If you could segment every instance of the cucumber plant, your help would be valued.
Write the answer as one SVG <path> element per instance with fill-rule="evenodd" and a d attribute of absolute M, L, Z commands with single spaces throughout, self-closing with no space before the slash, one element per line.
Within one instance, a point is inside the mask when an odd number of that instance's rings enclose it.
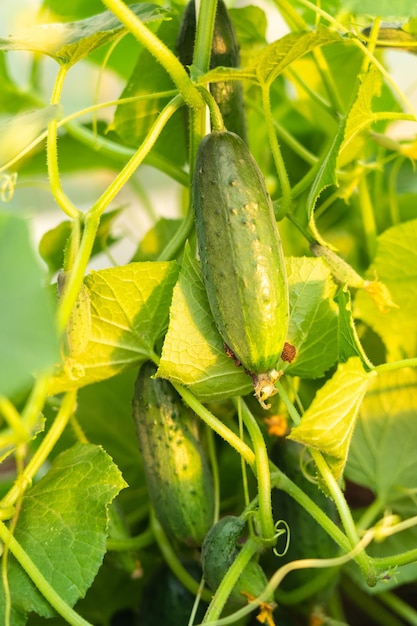
<path fill-rule="evenodd" d="M 400 9 L 377 2 L 286 0 L 246 5 L 220 0 L 127 3 L 121 0 L 64 3 L 57 0 L 18 0 L 2 12 L 0 40 L 0 374 L 1 543 L 0 622 L 6 626 L 151 624 L 155 623 L 300 625 L 364 623 L 417 624 L 417 576 L 415 476 L 417 330 L 415 313 L 416 283 L 415 85 L 416 9 L 414 0 L 403 0 Z M 395 68 L 408 63 L 407 86 Z"/>

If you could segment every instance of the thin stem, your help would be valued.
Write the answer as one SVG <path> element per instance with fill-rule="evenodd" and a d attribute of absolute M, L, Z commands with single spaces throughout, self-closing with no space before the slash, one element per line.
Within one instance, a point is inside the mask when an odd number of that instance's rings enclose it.
<path fill-rule="evenodd" d="M 193 63 L 200 72 L 205 73 L 209 70 L 213 36 L 216 13 L 217 5 L 217 0 L 201 0 L 197 18 L 197 28 L 195 46 L 193 56 Z"/>
<path fill-rule="evenodd" d="M 249 538 L 244 544 L 232 564 L 223 578 L 213 597 L 205 615 L 202 624 L 213 622 L 219 618 L 228 599 L 241 574 L 247 565 L 256 553 L 258 549 L 258 543 L 253 539 Z"/>
<path fill-rule="evenodd" d="M 408 624 L 412 626 L 417 626 L 417 611 L 407 603 L 395 594 L 388 592 L 384 592 L 378 595 L 381 602 L 391 609 L 397 615 L 403 619 Z"/>
<path fill-rule="evenodd" d="M 51 427 L 45 436 L 42 442 L 12 487 L 2 501 L 2 505 L 6 506 L 12 506 L 25 490 L 32 482 L 34 477 L 47 458 L 60 437 L 76 407 L 77 392 L 73 391 L 65 394 L 59 411 Z"/>
<path fill-rule="evenodd" d="M 48 173 L 51 191 L 59 207 L 71 218 L 77 218 L 80 212 L 69 199 L 64 192 L 61 185 L 58 160 L 57 139 L 57 134 L 58 124 L 56 118 L 48 124 L 47 144 L 46 148 L 47 154 L 47 159 Z M 55 105 L 59 104 L 65 79 L 69 68 L 64 65 L 61 66 L 56 79 L 53 92 L 51 99 L 51 105 Z"/>
<path fill-rule="evenodd" d="M 152 126 L 143 142 L 139 148 L 129 161 L 112 182 L 90 210 L 91 215 L 101 216 L 110 203 L 128 181 L 150 151 L 168 121 L 172 116 L 183 104 L 183 100 L 181 96 L 177 95 L 165 106 Z"/>
<path fill-rule="evenodd" d="M 377 598 L 365 592 L 357 586 L 354 583 L 348 576 L 345 576 L 342 583 L 343 594 L 348 597 L 346 598 L 373 620 L 372 621 L 380 626 L 403 626 L 403 622 L 397 619 L 381 605 L 378 600 L 382 594 L 379 594 Z"/>
<path fill-rule="evenodd" d="M 390 371 L 393 371 L 407 367 L 417 367 L 417 357 L 414 358 L 406 359 L 398 361 L 383 363 L 374 367 L 375 371 L 378 373 Z"/>
<path fill-rule="evenodd" d="M 59 333 L 63 332 L 69 319 L 82 284 L 87 266 L 90 259 L 100 219 L 100 215 L 91 214 L 89 210 L 85 217 L 83 233 L 80 244 L 79 252 L 67 280 L 64 293 L 60 301 L 57 316 L 58 329 Z"/>
<path fill-rule="evenodd" d="M 135 150 L 119 144 L 104 137 L 94 135 L 92 131 L 84 126 L 73 123 L 67 123 L 65 128 L 69 135 L 89 148 L 99 153 L 116 161 L 125 163 L 136 154 Z M 161 171 L 180 184 L 187 187 L 189 183 L 189 176 L 186 172 L 169 161 L 164 157 L 151 151 L 144 159 L 145 163 Z"/>
<path fill-rule="evenodd" d="M 154 533 L 150 528 L 139 535 L 132 537 L 109 537 L 106 544 L 108 550 L 118 552 L 139 550 L 147 547 L 153 544 L 155 541 Z"/>
<path fill-rule="evenodd" d="M 399 203 L 397 189 L 397 184 L 398 174 L 400 169 L 404 162 L 405 157 L 399 156 L 394 162 L 388 177 L 388 184 L 389 204 L 391 220 L 392 225 L 396 225 L 400 223 L 400 218 Z"/>
<path fill-rule="evenodd" d="M 221 421 L 214 416 L 210 411 L 199 402 L 192 392 L 185 387 L 176 383 L 172 384 L 188 406 L 211 428 L 237 451 L 246 461 L 255 473 L 256 467 L 256 461 L 254 452 L 232 431 Z"/>
<path fill-rule="evenodd" d="M 196 109 L 204 107 L 204 103 L 198 91 L 190 79 L 184 67 L 172 51 L 150 30 L 139 19 L 122 0 L 102 0 L 107 7 L 126 27 L 134 36 L 157 60 L 164 68 L 170 76 L 181 94 L 184 100 L 191 108 Z"/>
<path fill-rule="evenodd" d="M 207 601 L 210 601 L 211 597 L 211 593 L 206 590 L 201 591 L 199 584 L 183 566 L 179 560 L 176 553 L 170 544 L 161 525 L 152 509 L 151 514 L 151 527 L 154 537 L 163 556 L 165 561 L 178 579 L 191 593 L 195 594 L 200 593 L 202 598 Z"/>
<path fill-rule="evenodd" d="M 325 483 L 328 490 L 334 501 L 347 536 L 349 538 L 352 548 L 359 543 L 359 539 L 353 519 L 349 508 L 341 490 L 337 482 L 334 478 L 330 470 L 321 453 L 317 450 L 309 448 L 311 455 Z M 373 586 L 377 583 L 375 571 L 367 554 L 363 551 L 357 555 L 357 562 L 365 576 L 369 586 Z"/>
<path fill-rule="evenodd" d="M 92 624 L 84 619 L 71 608 L 61 597 L 51 585 L 12 534 L 5 524 L 0 521 L 0 538 L 10 551 L 25 571 L 38 590 L 63 619 L 72 626 L 92 626 Z"/>
<path fill-rule="evenodd" d="M 268 454 L 263 436 L 255 419 L 248 407 L 242 398 L 234 399 L 234 404 L 237 408 L 241 416 L 251 439 L 255 455 L 256 474 L 258 486 L 258 494 L 259 516 L 263 542 L 268 545 L 274 545 L 276 542 L 276 534 L 272 512 L 271 491 L 271 479 L 270 475 Z"/>
<path fill-rule="evenodd" d="M 280 148 L 274 126 L 274 122 L 271 109 L 270 94 L 269 85 L 263 85 L 262 90 L 262 97 L 263 107 L 269 142 L 272 152 L 280 183 L 281 187 L 281 206 L 283 207 L 284 213 L 288 213 L 291 203 L 291 188 L 284 160 Z"/>
<path fill-rule="evenodd" d="M 358 187 L 359 198 L 358 199 L 361 212 L 363 225 L 365 233 L 365 237 L 367 245 L 367 249 L 370 260 L 374 259 L 377 245 L 377 230 L 374 209 L 369 191 L 366 177 L 362 177 L 359 182 Z"/>

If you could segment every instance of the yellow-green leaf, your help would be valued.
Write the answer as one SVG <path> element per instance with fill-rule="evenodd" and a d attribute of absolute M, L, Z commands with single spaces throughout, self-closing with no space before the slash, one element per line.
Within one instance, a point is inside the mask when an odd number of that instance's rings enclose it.
<path fill-rule="evenodd" d="M 375 372 L 365 372 L 360 357 L 354 357 L 339 365 L 334 375 L 318 391 L 309 408 L 305 412 L 299 425 L 292 429 L 289 438 L 321 451 L 326 459 L 335 478 L 339 479 L 342 475 L 348 454 L 351 439 L 357 419 L 359 409 L 372 379 L 376 376 Z"/>

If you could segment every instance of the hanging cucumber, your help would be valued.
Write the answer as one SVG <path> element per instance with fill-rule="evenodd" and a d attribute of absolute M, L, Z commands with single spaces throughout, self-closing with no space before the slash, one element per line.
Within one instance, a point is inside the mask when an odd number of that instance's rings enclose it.
<path fill-rule="evenodd" d="M 240 549 L 238 541 L 243 531 L 245 523 L 241 518 L 229 515 L 222 518 L 212 526 L 205 539 L 202 548 L 202 564 L 204 577 L 208 585 L 213 591 L 217 590 L 229 568 L 238 555 Z M 240 575 L 228 599 L 228 608 L 234 608 L 245 605 L 249 599 L 257 597 L 263 593 L 268 582 L 265 573 L 257 561 L 252 559 L 247 564 Z M 273 602 L 273 596 L 269 599 Z"/>
<path fill-rule="evenodd" d="M 214 497 L 211 473 L 203 449 L 192 428 L 193 416 L 183 403 L 171 384 L 165 380 L 152 378 L 157 368 L 151 363 L 146 363 L 141 367 L 136 382 L 133 403 L 133 411 L 139 443 L 143 457 L 150 500 L 160 523 L 169 537 L 191 546 L 200 546 L 212 524 L 214 513 Z"/>
<path fill-rule="evenodd" d="M 203 277 L 213 318 L 226 346 L 252 377 L 256 395 L 261 403 L 276 392 L 274 384 L 279 374 L 275 369 L 282 352 L 288 328 L 288 289 L 282 247 L 270 199 L 261 171 L 243 140 L 233 133 L 227 131 L 211 132 L 201 142 L 198 150 L 193 181 L 193 197 L 198 245 Z"/>
<path fill-rule="evenodd" d="M 219 67 L 228 67 L 237 68 L 240 64 L 239 46 L 233 24 L 231 20 L 226 6 L 223 0 L 218 0 L 212 43 L 210 63 L 210 70 Z M 238 81 L 221 81 L 210 84 L 210 91 L 219 106 L 226 129 L 236 133 L 246 141 L 247 137 L 242 83 Z M 194 46 L 196 35 L 196 11 L 195 0 L 190 0 L 184 11 L 180 29 L 177 40 L 177 49 L 179 58 L 184 67 L 188 67 L 193 63 Z"/>

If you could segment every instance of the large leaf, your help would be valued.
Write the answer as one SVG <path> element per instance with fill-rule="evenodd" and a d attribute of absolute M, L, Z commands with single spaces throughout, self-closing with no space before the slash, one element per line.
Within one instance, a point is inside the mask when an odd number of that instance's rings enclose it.
<path fill-rule="evenodd" d="M 417 436 L 417 372 L 412 369 L 402 369 L 397 371 L 381 373 L 368 393 L 362 404 L 356 428 L 352 440 L 345 472 L 346 477 L 352 481 L 369 489 L 375 494 L 380 507 L 380 517 L 386 509 L 404 519 L 417 515 L 417 508 L 415 497 L 417 466 L 415 451 L 415 443 Z M 381 543 L 375 543 L 370 546 L 370 553 L 375 556 L 386 556 L 400 553 L 415 548 L 417 539 L 417 528 L 415 527 L 390 537 Z M 384 587 L 394 587 L 417 578 L 417 567 L 415 563 L 397 569 L 392 579 L 384 583 Z M 380 586 L 375 591 L 380 591 Z"/>
<path fill-rule="evenodd" d="M 0 388 L 0 395 L 9 396 L 16 393 L 30 383 L 35 372 L 51 367 L 57 361 L 59 354 L 59 344 L 55 324 L 55 312 L 52 298 L 44 283 L 45 274 L 33 249 L 27 223 L 18 217 L 0 212 Z"/>
<path fill-rule="evenodd" d="M 225 353 L 222 339 L 218 333 L 211 315 L 208 302 L 199 267 L 192 255 L 188 247 L 184 256 L 180 277 L 174 291 L 170 313 L 170 321 L 163 348 L 158 376 L 187 386 L 203 400 L 219 399 L 249 392 L 252 388 L 251 380 L 244 372 L 242 368 L 237 368 Z"/>
<path fill-rule="evenodd" d="M 417 459 L 414 453 L 417 430 L 417 374 L 415 370 L 407 368 L 399 371 L 381 373 L 368 394 L 360 410 L 360 416 L 352 442 L 348 463 L 346 467 L 346 475 L 355 482 L 371 489 L 381 502 L 381 508 L 392 507 L 400 500 L 411 500 L 416 487 Z"/>
<path fill-rule="evenodd" d="M 38 25 L 19 35 L 0 38 L 0 50 L 27 50 L 44 54 L 50 56 L 63 65 L 71 65 L 84 58 L 97 48 L 112 40 L 127 28 L 109 10 L 97 15 L 73 22 Z M 143 22 L 150 22 L 164 18 L 166 11 L 159 6 L 143 2 L 129 7 Z"/>
<path fill-rule="evenodd" d="M 290 319 L 287 341 L 296 347 L 297 353 L 294 362 L 285 370 L 289 374 L 309 378 L 317 378 L 321 376 L 335 363 L 338 351 L 337 342 L 337 308 L 333 300 L 336 291 L 336 287 L 328 268 L 322 260 L 304 257 L 298 258 L 292 257 L 287 260 L 287 273 L 289 285 Z"/>
<path fill-rule="evenodd" d="M 46 475 L 25 494 L 14 535 L 18 542 L 62 599 L 71 606 L 84 595 L 93 581 L 105 555 L 108 524 L 107 506 L 126 485 L 118 469 L 104 450 L 97 446 L 89 444 L 78 444 L 59 455 Z M 17 561 L 10 554 L 7 572 L 12 604 L 11 624 L 23 624 L 22 617 L 33 611 L 45 617 L 53 616 L 54 612 Z M 5 604 L 5 593 L 3 583 L 0 587 L 0 615 L 4 616 Z"/>
<path fill-rule="evenodd" d="M 50 383 L 50 393 L 58 393 L 103 380 L 141 363 L 152 356 L 155 342 L 162 334 L 166 326 L 173 287 L 177 277 L 178 268 L 175 262 L 144 262 L 93 272 L 86 277 L 82 294 L 84 311 L 88 305 L 85 301 L 89 301 L 89 308 L 91 313 L 85 312 L 85 320 L 92 320 L 88 335 L 84 324 L 80 322 L 77 328 L 70 328 L 71 342 L 78 345 L 75 355 L 70 354 Z"/>
<path fill-rule="evenodd" d="M 339 480 L 342 475 L 348 454 L 350 442 L 355 426 L 360 406 L 370 383 L 376 375 L 374 372 L 366 372 L 359 357 L 354 357 L 339 365 L 334 375 L 320 388 L 311 404 L 304 414 L 300 423 L 292 429 L 289 438 L 316 449 L 323 453 L 335 478 Z"/>
<path fill-rule="evenodd" d="M 392 307 L 383 312 L 372 298 L 365 292 L 358 293 L 355 300 L 354 315 L 364 321 L 381 337 L 387 348 L 390 360 L 395 360 L 407 357 L 415 357 L 417 353 L 417 320 L 415 304 L 417 300 L 417 219 L 387 229 L 378 239 L 378 244 L 376 256 L 368 272 L 369 278 L 377 277 L 388 289 L 394 302 L 398 308 Z"/>

